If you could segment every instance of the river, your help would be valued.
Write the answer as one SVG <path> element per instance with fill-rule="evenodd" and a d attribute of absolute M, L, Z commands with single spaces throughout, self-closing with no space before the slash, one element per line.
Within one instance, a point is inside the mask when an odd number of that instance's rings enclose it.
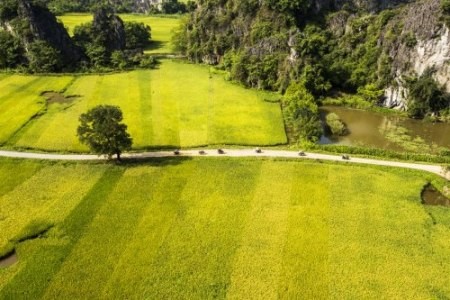
<path fill-rule="evenodd" d="M 348 135 L 339 137 L 333 136 L 328 133 L 321 137 L 320 144 L 336 144 L 362 146 L 381 148 L 389 150 L 402 151 L 429 152 L 439 153 L 444 148 L 450 148 L 450 123 L 434 123 L 411 119 L 393 114 L 385 114 L 376 112 L 353 109 L 342 107 L 327 106 L 320 108 L 321 116 L 323 120 L 327 114 L 332 112 L 336 113 L 347 126 L 349 133 Z"/>

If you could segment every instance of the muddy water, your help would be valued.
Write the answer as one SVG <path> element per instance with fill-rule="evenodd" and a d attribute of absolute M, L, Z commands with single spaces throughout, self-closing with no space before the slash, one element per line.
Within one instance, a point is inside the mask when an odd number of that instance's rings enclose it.
<path fill-rule="evenodd" d="M 5 268 L 11 266 L 17 262 L 18 260 L 18 258 L 15 252 L 14 252 L 9 255 L 5 257 L 0 259 L 0 268 Z"/>
<path fill-rule="evenodd" d="M 429 184 L 423 189 L 422 194 L 422 203 L 426 205 L 437 205 L 450 207 L 450 200 L 437 190 L 433 185 Z"/>
<path fill-rule="evenodd" d="M 343 137 L 335 137 L 326 135 L 321 138 L 320 144 L 337 144 L 374 147 L 392 150 L 401 151 L 405 149 L 397 143 L 389 140 L 385 136 L 389 129 L 395 126 L 400 126 L 408 130 L 408 133 L 413 139 L 419 137 L 428 145 L 434 145 L 441 147 L 450 148 L 450 123 L 430 123 L 398 116 L 341 107 L 321 107 L 321 113 L 322 117 L 331 112 L 336 113 L 348 127 L 350 134 Z"/>

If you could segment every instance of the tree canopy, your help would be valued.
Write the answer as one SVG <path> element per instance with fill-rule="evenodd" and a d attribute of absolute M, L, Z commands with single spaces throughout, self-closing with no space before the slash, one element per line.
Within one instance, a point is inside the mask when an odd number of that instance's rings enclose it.
<path fill-rule="evenodd" d="M 80 124 L 77 130 L 77 134 L 81 143 L 87 145 L 91 150 L 93 152 L 100 155 L 107 155 L 110 159 L 113 155 L 117 155 L 117 159 L 120 161 L 120 156 L 123 151 L 131 149 L 132 143 L 132 139 L 127 130 L 127 125 L 123 124 L 123 115 L 121 110 L 118 106 L 104 105 L 100 105 L 93 108 L 79 117 Z"/>

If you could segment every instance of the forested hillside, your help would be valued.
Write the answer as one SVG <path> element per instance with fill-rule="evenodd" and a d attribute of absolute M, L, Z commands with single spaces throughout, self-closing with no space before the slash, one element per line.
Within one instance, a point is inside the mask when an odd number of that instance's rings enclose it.
<path fill-rule="evenodd" d="M 196 11 L 191 14 L 176 37 L 175 42 L 179 50 L 187 55 L 190 60 L 216 65 L 229 72 L 230 79 L 238 81 L 249 87 L 285 91 L 293 84 L 312 96 L 316 101 L 327 96 L 342 92 L 354 95 L 360 100 L 404 109 L 408 108 L 410 116 L 422 118 L 427 115 L 448 114 L 449 99 L 446 93 L 447 65 L 450 55 L 448 44 L 449 31 L 445 23 L 447 7 L 438 0 L 410 1 L 353 0 L 345 1 L 315 0 L 280 1 L 270 0 L 261 1 L 245 0 L 200 0 Z"/>
<path fill-rule="evenodd" d="M 136 66 L 149 67 L 154 66 L 154 58 L 143 56 L 143 49 L 149 41 L 151 36 L 150 27 L 142 23 L 130 22 L 123 22 L 120 17 L 115 14 L 111 6 L 98 6 L 93 12 L 93 21 L 76 27 L 72 38 L 68 33 L 64 25 L 57 20 L 55 16 L 41 0 L 8 0 L 0 3 L 0 69 L 12 69 L 35 73 L 40 73 L 99 70 L 112 69 L 123 69 Z"/>

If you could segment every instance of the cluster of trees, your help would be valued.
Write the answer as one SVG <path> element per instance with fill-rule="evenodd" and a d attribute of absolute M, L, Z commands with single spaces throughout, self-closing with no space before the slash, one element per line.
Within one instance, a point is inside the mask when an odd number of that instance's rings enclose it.
<path fill-rule="evenodd" d="M 0 4 L 0 23 L 6 24 L 2 30 L 0 26 L 0 69 L 20 69 L 24 71 L 35 73 L 45 73 L 65 71 L 80 71 L 114 69 L 123 69 L 131 67 L 153 67 L 157 64 L 155 58 L 143 55 L 143 49 L 150 43 L 151 33 L 151 28 L 143 23 L 129 22 L 124 23 L 113 11 L 111 6 L 98 6 L 94 13 L 94 21 L 74 28 L 74 36 L 70 37 L 63 25 L 58 22 L 55 17 L 41 0 L 33 0 L 25 13 L 17 0 L 6 0 Z"/>
<path fill-rule="evenodd" d="M 438 115 L 441 111 L 450 109 L 450 94 L 446 92 L 444 87 L 438 85 L 435 79 L 432 77 L 433 71 L 432 69 L 427 69 L 419 78 L 410 78 L 407 83 L 409 89 L 408 106 L 407 112 L 410 117 L 422 119 L 427 116 L 433 117 Z"/>
<path fill-rule="evenodd" d="M 176 14 L 183 14 L 189 12 L 193 12 L 197 7 L 197 5 L 195 1 L 187 1 L 186 3 L 182 2 L 180 2 L 177 0 L 165 0 L 159 5 L 153 6 L 153 10 L 150 11 L 150 13 Z"/>
<path fill-rule="evenodd" d="M 73 40 L 86 54 L 91 66 L 96 69 L 108 68 L 125 69 L 132 66 L 151 67 L 155 67 L 156 61 L 151 57 L 144 57 L 143 50 L 149 42 L 151 37 L 151 28 L 143 23 L 131 22 L 124 23 L 118 16 L 113 13 L 110 7 L 103 7 L 98 9 L 94 13 L 94 21 L 77 26 L 74 29 Z"/>
<path fill-rule="evenodd" d="M 320 118 L 318 105 L 313 95 L 309 93 L 304 84 L 304 82 L 291 82 L 287 89 L 282 101 L 284 115 L 287 126 L 291 136 L 303 146 L 308 146 L 317 142 L 323 133 L 323 127 Z"/>
<path fill-rule="evenodd" d="M 336 113 L 330 113 L 326 115 L 326 119 L 325 119 L 327 127 L 330 131 L 332 135 L 341 136 L 345 135 L 349 132 L 345 124 Z"/>

